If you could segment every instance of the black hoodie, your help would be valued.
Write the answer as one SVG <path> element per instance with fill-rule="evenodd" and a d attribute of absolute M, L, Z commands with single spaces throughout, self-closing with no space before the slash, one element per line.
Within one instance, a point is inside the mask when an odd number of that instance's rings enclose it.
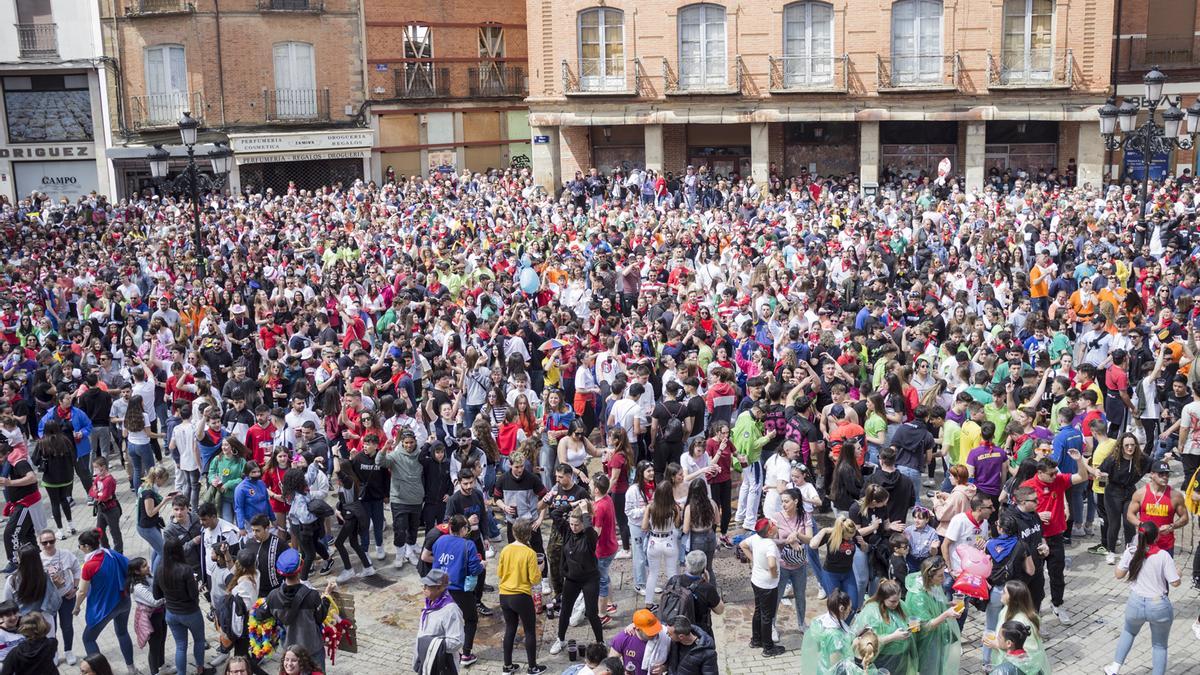
<path fill-rule="evenodd" d="M 889 499 L 886 508 L 888 520 L 902 523 L 906 522 L 909 510 L 916 504 L 916 496 L 911 481 L 897 470 L 887 472 L 879 468 L 866 479 L 865 485 L 879 484 L 889 493 Z"/>
<path fill-rule="evenodd" d="M 20 642 L 8 653 L 0 670 L 0 675 L 15 675 L 36 673 L 40 675 L 58 675 L 59 671 L 55 663 L 58 641 L 54 638 L 43 638 L 39 639 L 27 639 Z"/>

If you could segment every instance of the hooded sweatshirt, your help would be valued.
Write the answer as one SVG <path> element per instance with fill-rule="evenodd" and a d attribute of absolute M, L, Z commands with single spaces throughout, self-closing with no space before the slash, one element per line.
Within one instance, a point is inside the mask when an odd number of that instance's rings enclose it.
<path fill-rule="evenodd" d="M 719 670 L 715 645 L 713 638 L 697 626 L 693 626 L 693 632 L 697 639 L 689 648 L 677 643 L 671 643 L 667 662 L 669 671 L 675 675 L 719 675 Z"/>
<path fill-rule="evenodd" d="M 423 503 L 425 494 L 424 471 L 421 461 L 419 448 L 415 446 L 411 453 L 406 451 L 402 445 L 386 455 L 380 465 L 390 470 L 390 498 L 392 502 L 402 505 L 419 507 Z"/>
<path fill-rule="evenodd" d="M 266 606 L 271 615 L 286 629 L 284 640 L 280 648 L 280 653 L 293 645 L 298 644 L 306 648 L 317 663 L 318 669 L 324 670 L 324 661 L 325 651 L 323 643 L 321 626 L 317 617 L 323 618 L 328 612 L 329 600 L 317 591 L 302 584 L 286 584 L 270 592 L 267 597 Z"/>
<path fill-rule="evenodd" d="M 55 661 L 58 642 L 56 638 L 42 638 L 38 639 L 25 639 L 18 643 L 6 656 L 0 673 L 4 675 L 30 673 L 36 673 L 44 675 L 55 675 L 59 673 Z"/>
<path fill-rule="evenodd" d="M 889 499 L 885 508 L 889 521 L 902 523 L 906 521 L 909 510 L 917 503 L 912 483 L 897 470 L 889 472 L 885 471 L 881 468 L 870 475 L 865 481 L 866 485 L 873 484 L 878 484 L 885 488 L 889 495 Z"/>

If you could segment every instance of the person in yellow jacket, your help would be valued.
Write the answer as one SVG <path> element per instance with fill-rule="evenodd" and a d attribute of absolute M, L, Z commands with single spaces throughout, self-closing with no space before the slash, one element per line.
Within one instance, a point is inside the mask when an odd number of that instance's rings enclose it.
<path fill-rule="evenodd" d="M 512 530 L 514 541 L 503 548 L 498 560 L 498 569 L 500 605 L 505 624 L 505 631 L 503 641 L 504 673 L 514 672 L 512 656 L 518 620 L 522 627 L 528 664 L 527 673 L 545 673 L 546 667 L 537 664 L 536 623 L 536 610 L 533 595 L 534 589 L 539 587 L 542 579 L 541 567 L 538 562 L 536 552 L 528 545 L 532 532 L 532 522 L 527 518 L 520 518 L 513 524 Z"/>

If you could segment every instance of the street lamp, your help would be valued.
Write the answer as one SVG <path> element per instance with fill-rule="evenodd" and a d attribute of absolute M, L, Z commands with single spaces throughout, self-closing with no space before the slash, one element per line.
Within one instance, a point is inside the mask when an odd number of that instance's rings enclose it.
<path fill-rule="evenodd" d="M 1140 206 L 1139 221 L 1141 232 L 1147 233 L 1145 220 L 1150 168 L 1154 154 L 1167 153 L 1175 147 L 1186 150 L 1193 147 L 1193 136 L 1200 132 L 1200 98 L 1185 112 L 1182 107 L 1182 97 L 1162 94 L 1167 76 L 1155 67 L 1143 77 L 1145 94 L 1140 97 L 1126 97 L 1118 109 L 1115 99 L 1110 98 L 1099 110 L 1100 130 L 1106 148 L 1111 151 L 1119 149 L 1141 151 L 1143 160 L 1143 174 L 1139 197 Z M 1142 109 L 1146 109 L 1148 119 L 1138 127 L 1136 118 Z M 1161 126 L 1154 117 L 1159 106 L 1164 107 Z"/>
<path fill-rule="evenodd" d="M 186 149 L 188 162 L 184 172 L 174 179 L 168 178 L 171 153 L 160 145 L 155 145 L 154 150 L 147 155 L 152 178 L 159 187 L 170 192 L 185 192 L 190 195 L 192 204 L 194 248 L 198 277 L 202 280 L 205 276 L 205 257 L 203 250 L 199 195 L 201 191 L 208 192 L 222 189 L 233 165 L 233 153 L 227 145 L 218 142 L 216 149 L 208 153 L 213 175 L 211 178 L 198 170 L 195 155 L 195 147 L 201 123 L 185 111 L 178 123 L 181 140 Z"/>

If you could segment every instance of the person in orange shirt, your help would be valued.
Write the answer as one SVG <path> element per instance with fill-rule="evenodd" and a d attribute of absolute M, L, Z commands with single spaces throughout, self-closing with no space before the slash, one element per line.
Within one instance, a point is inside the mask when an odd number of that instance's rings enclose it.
<path fill-rule="evenodd" d="M 1049 304 L 1049 286 L 1055 267 L 1049 255 L 1043 253 L 1030 271 L 1029 281 L 1030 287 L 1030 296 L 1032 300 L 1033 309 L 1038 312 L 1047 312 Z"/>
<path fill-rule="evenodd" d="M 1070 298 L 1070 304 L 1075 315 L 1077 323 L 1089 322 L 1097 310 L 1099 299 L 1093 289 L 1094 283 L 1091 278 L 1084 278 L 1081 282 L 1080 288 L 1073 293 Z M 1081 328 L 1077 326 L 1077 331 Z"/>
<path fill-rule="evenodd" d="M 1117 277 L 1111 264 L 1106 264 L 1103 269 L 1103 274 L 1105 278 L 1106 282 L 1105 286 L 1099 291 L 1098 296 L 1099 303 L 1107 301 L 1111 303 L 1118 316 L 1124 313 L 1125 307 L 1125 298 L 1129 290 L 1123 287 Z"/>
<path fill-rule="evenodd" d="M 856 459 L 860 467 L 864 464 L 865 456 L 865 431 L 862 426 L 849 420 L 846 408 L 840 404 L 835 404 L 830 408 L 830 413 L 834 426 L 829 435 L 830 460 L 836 464 L 842 447 L 848 439 L 855 439 L 858 450 Z"/>

